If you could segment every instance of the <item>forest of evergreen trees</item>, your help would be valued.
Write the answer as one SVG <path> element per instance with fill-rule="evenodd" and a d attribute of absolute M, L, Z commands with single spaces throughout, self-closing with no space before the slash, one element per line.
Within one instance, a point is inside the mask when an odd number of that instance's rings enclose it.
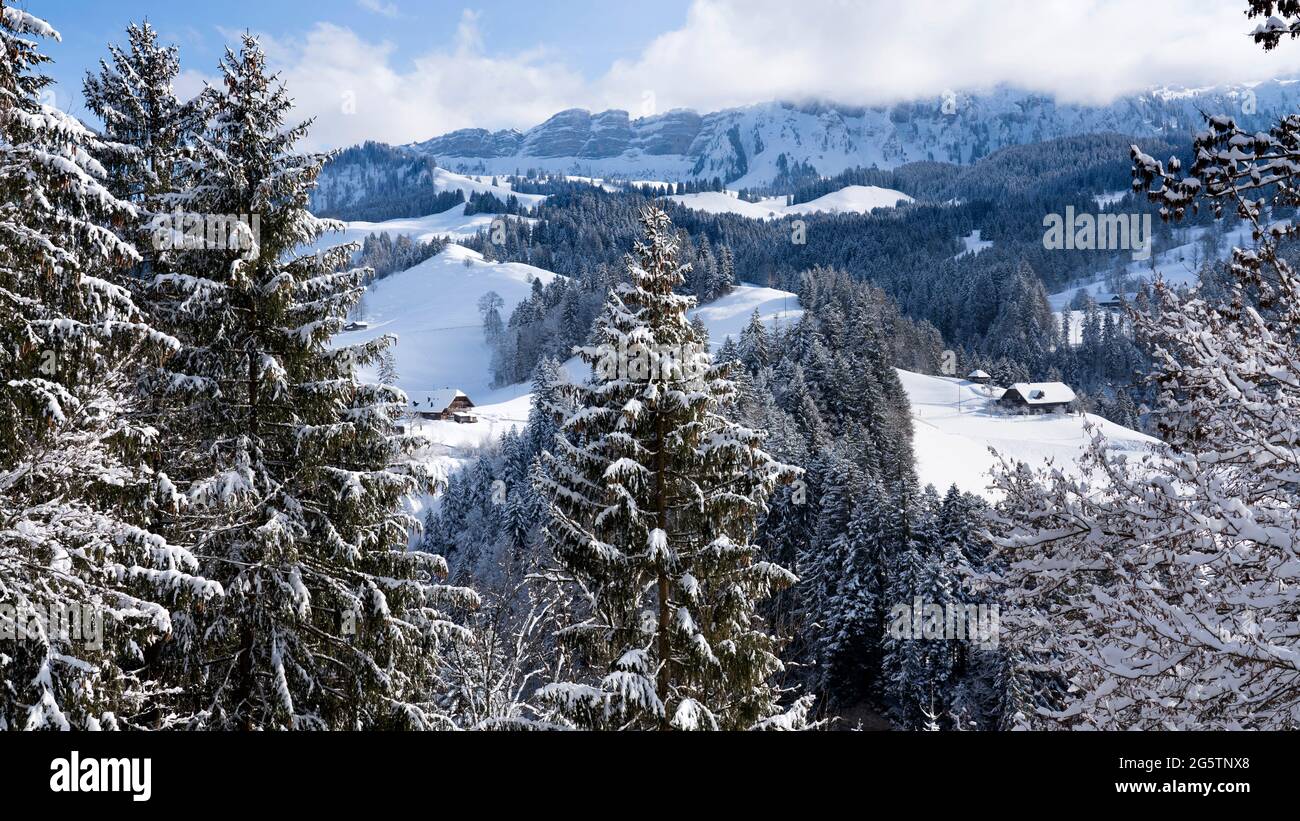
<path fill-rule="evenodd" d="M 567 185 L 531 177 L 540 207 L 467 244 L 493 260 L 519 260 L 560 273 L 505 315 L 492 292 L 480 300 L 496 385 L 532 381 L 528 422 L 479 450 L 449 477 L 436 476 L 404 422 L 408 400 L 395 383 L 390 335 L 347 346 L 337 340 L 370 282 L 426 261 L 446 247 L 387 235 L 314 251 L 343 225 L 313 212 L 379 217 L 465 211 L 522 216 L 519 200 L 430 190 L 431 165 L 373 142 L 332 157 L 299 149 L 312 124 L 294 118 L 290 90 L 268 69 L 266 50 L 251 32 L 227 49 L 203 91 L 180 100 L 181 57 L 148 23 L 132 25 L 83 84 L 96 129 L 42 102 L 44 49 L 57 32 L 41 19 L 0 0 L 0 730 L 803 730 L 890 727 L 904 730 L 1293 728 L 1300 724 L 1296 621 L 1300 278 L 1295 269 L 1297 227 L 1275 220 L 1295 213 L 1300 118 L 1245 133 L 1230 116 L 1211 116 L 1192 144 L 1131 145 L 1116 134 L 1075 137 L 995 152 L 967 168 L 920 162 L 887 172 L 858 168 L 828 181 L 815 168 L 782 166 L 783 193 L 800 202 L 847 183 L 896 186 L 919 200 L 871 215 L 829 214 L 769 221 L 700 213 L 662 198 L 722 187 L 721 179 L 641 191 Z M 1066 379 L 1084 406 L 1159 436 L 1140 451 L 1114 452 L 1095 428 L 1077 466 L 1000 462 L 987 499 L 917 479 L 912 410 L 898 368 L 926 374 L 983 367 L 998 381 Z M 1143 285 L 1120 311 L 1080 299 L 1079 343 L 1049 308 L 1046 294 L 1089 273 L 1116 268 L 1124 251 L 1051 252 L 1043 246 L 1042 217 L 1071 205 L 1094 210 L 1095 196 L 1131 189 L 1122 206 L 1162 217 L 1157 247 L 1191 224 L 1247 225 L 1256 245 L 1200 262 L 1199 288 Z M 795 292 L 803 313 L 787 325 L 758 315 L 716 349 L 689 312 L 746 279 Z M 935 613 L 1000 611 L 995 634 L 948 636 Z M 51 613 L 75 611 L 105 628 L 94 644 L 47 626 Z M 160 231 L 160 219 L 207 225 L 221 217 L 221 232 Z M 965 255 L 960 238 L 978 227 L 993 246 Z M 1267 49 L 1300 29 L 1275 26 L 1255 36 Z M 576 355 L 590 371 L 575 382 L 560 363 Z"/>

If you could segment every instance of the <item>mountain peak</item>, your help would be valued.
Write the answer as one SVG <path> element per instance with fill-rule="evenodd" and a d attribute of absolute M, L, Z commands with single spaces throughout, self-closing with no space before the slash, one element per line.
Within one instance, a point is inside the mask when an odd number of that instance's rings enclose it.
<path fill-rule="evenodd" d="M 823 99 L 769 101 L 702 114 L 683 108 L 633 118 L 626 110 L 565 109 L 526 131 L 465 129 L 408 146 L 408 150 L 462 173 L 507 173 L 524 169 L 595 176 L 674 181 L 720 177 L 735 187 L 767 185 L 787 167 L 804 163 L 826 176 L 857 166 L 888 168 L 915 161 L 971 162 L 1010 145 L 1087 133 L 1114 132 L 1134 137 L 1190 135 L 1201 127 L 1200 111 L 1224 111 L 1253 128 L 1265 128 L 1273 119 L 1300 104 L 1300 82 L 1285 78 L 1257 84 L 1203 89 L 1153 89 L 1099 106 L 1061 101 L 1047 94 L 1002 86 L 983 92 L 963 92 L 878 106 L 847 105 Z"/>

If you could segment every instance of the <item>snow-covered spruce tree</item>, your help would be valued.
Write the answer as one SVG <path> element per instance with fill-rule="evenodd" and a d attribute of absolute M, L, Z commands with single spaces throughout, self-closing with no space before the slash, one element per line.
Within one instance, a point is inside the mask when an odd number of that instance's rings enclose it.
<path fill-rule="evenodd" d="M 376 360 L 393 340 L 386 338 L 353 346 L 331 347 L 330 342 L 360 294 L 367 271 L 347 268 L 353 245 L 312 253 L 301 251 L 338 225 L 314 218 L 305 207 L 325 157 L 293 151 L 310 124 L 285 125 L 292 103 L 284 88 L 267 72 L 259 42 L 247 34 L 238 53 L 228 50 L 220 66 L 221 88 L 209 131 L 198 140 L 199 184 L 191 203 L 195 212 L 246 218 L 229 224 L 234 240 L 187 252 L 178 260 L 179 272 L 157 275 L 157 287 L 188 298 L 190 320 L 182 337 L 181 368 L 207 386 L 172 430 L 187 457 L 174 478 L 186 502 L 170 525 L 194 541 L 206 572 L 226 585 L 226 600 L 194 620 L 175 644 L 169 667 L 180 679 L 200 726 L 215 728 L 425 728 L 445 725 L 435 704 L 438 643 L 460 633 L 449 611 L 477 603 L 473 593 L 439 583 L 447 568 L 440 557 L 404 550 L 417 521 L 401 512 L 400 498 L 429 484 L 427 472 L 405 456 L 416 441 L 394 433 L 406 399 L 396 388 L 359 382 L 356 368 Z"/>
<path fill-rule="evenodd" d="M 645 236 L 628 262 L 629 280 L 613 289 L 590 344 L 579 353 L 596 371 L 587 384 L 572 388 L 576 409 L 566 418 L 547 458 L 543 488 L 551 507 L 547 531 L 560 577 L 572 586 L 588 615 L 560 634 L 586 665 L 587 678 L 547 685 L 540 696 L 560 720 L 588 729 L 733 729 L 799 726 L 810 704 L 802 698 L 785 714 L 770 678 L 781 669 L 778 639 L 767 632 L 754 610 L 761 600 L 796 581 L 790 572 L 757 556 L 750 539 L 768 496 L 779 482 L 792 480 L 798 470 L 778 463 L 760 449 L 761 434 L 727 421 L 717 410 L 730 400 L 734 388 L 696 337 L 685 314 L 694 299 L 674 293 L 684 274 L 676 260 L 678 247 L 668 215 L 651 207 L 642 214 Z"/>
<path fill-rule="evenodd" d="M 831 686 L 844 683 L 834 660 L 835 651 L 829 646 L 834 642 L 833 610 L 838 592 L 849 580 L 843 572 L 844 555 L 848 548 L 848 528 L 864 484 L 862 472 L 838 447 L 818 456 L 809 466 L 808 475 L 818 477 L 817 511 L 814 527 L 798 549 L 796 566 L 799 575 L 797 623 L 801 626 L 800 637 L 807 644 L 808 690 L 819 697 L 819 707 L 839 707 L 838 696 L 848 694 L 842 689 L 832 694 Z"/>
<path fill-rule="evenodd" d="M 160 45 L 157 31 L 148 23 L 127 26 L 127 48 L 109 45 L 109 60 L 101 60 L 98 72 L 88 72 L 82 86 L 88 109 L 103 123 L 100 150 L 95 154 L 106 170 L 105 187 L 135 209 L 135 217 L 115 227 L 119 236 L 134 244 L 141 258 L 119 273 L 115 281 L 129 291 L 152 325 L 171 335 L 183 335 L 192 319 L 192 294 L 155 287 L 155 277 L 175 271 L 182 252 L 197 239 L 203 217 L 189 211 L 198 168 L 194 160 L 195 142 L 206 126 L 215 93 L 209 88 L 186 103 L 176 97 L 174 84 L 181 71 L 176 47 Z M 172 457 L 177 451 L 173 428 L 175 420 L 185 418 L 195 394 L 214 389 L 209 382 L 181 370 L 185 357 L 171 357 L 140 371 L 134 390 L 140 398 L 133 412 L 135 421 L 163 430 L 145 459 L 169 482 Z"/>
<path fill-rule="evenodd" d="M 912 603 L 898 579 L 903 555 L 914 546 L 915 537 L 910 519 L 913 514 L 898 506 L 898 497 L 869 480 L 856 503 L 843 535 L 836 538 L 828 555 L 839 567 L 828 564 L 824 571 L 830 578 L 831 591 L 825 602 L 818 642 L 821 679 L 830 707 L 843 707 L 889 696 L 890 683 L 887 679 L 886 630 L 891 606 Z M 935 560 L 928 556 L 923 559 L 928 564 Z"/>
<path fill-rule="evenodd" d="M 163 228 L 184 215 L 183 209 L 194 169 L 191 162 L 194 139 L 203 129 L 212 95 L 206 92 L 185 103 L 176 98 L 174 84 L 181 71 L 176 47 L 160 45 L 157 31 L 148 22 L 127 26 L 128 48 L 109 45 L 109 60 L 101 60 L 98 73 L 87 73 L 82 85 L 87 107 L 103 123 L 101 161 L 107 172 L 106 185 L 117 197 L 136 206 L 137 218 L 128 228 L 127 237 L 133 241 L 143 258 L 137 270 L 139 280 L 147 281 L 155 271 L 165 267 L 171 255 Z"/>
<path fill-rule="evenodd" d="M 166 356 L 178 343 L 144 323 L 128 292 L 104 279 L 105 273 L 137 261 L 137 252 L 109 229 L 136 217 L 131 206 L 114 198 L 102 185 L 104 169 L 91 156 L 101 145 L 81 123 L 36 99 L 50 81 L 35 70 L 48 59 L 38 51 L 37 38 L 59 36 L 47 23 L 0 1 L 0 375 L 0 666 L 0 729 L 91 729 L 166 724 L 170 717 L 154 711 L 157 686 L 140 673 L 143 651 L 171 632 L 171 608 L 220 595 L 219 585 L 195 577 L 195 557 L 138 526 L 137 513 L 169 495 L 137 457 L 158 432 L 130 424 L 129 376 L 142 358 Z"/>
<path fill-rule="evenodd" d="M 1195 144 L 1195 163 L 1184 177 L 1176 161 L 1166 165 L 1133 148 L 1135 186 L 1148 186 L 1166 218 L 1179 219 L 1203 200 L 1219 215 L 1228 203 L 1255 229 L 1257 248 L 1234 249 L 1228 300 L 1209 301 L 1197 293 L 1181 298 L 1158 283 L 1158 312 L 1131 314 L 1137 331 L 1154 352 L 1158 427 L 1165 442 L 1139 458 L 1112 454 L 1098 435 L 1079 465 L 1081 476 L 1033 475 L 1022 466 L 1008 467 L 997 481 L 1006 498 L 999 511 L 1007 532 L 993 558 L 1002 565 L 1004 643 L 1032 674 L 1013 682 L 1021 724 L 1115 728 L 1293 728 L 1300 725 L 1300 593 L 1293 580 L 1299 571 L 1300 513 L 1296 507 L 1300 454 L 1300 278 L 1279 252 L 1277 239 L 1289 229 L 1263 225 L 1264 200 L 1249 193 L 1274 185 L 1278 204 L 1295 205 L 1298 116 L 1290 115 L 1269 133 L 1245 134 L 1228 117 L 1213 117 Z"/>
<path fill-rule="evenodd" d="M 961 645 L 946 633 L 946 613 L 959 602 L 959 589 L 953 573 L 957 562 L 955 545 L 946 545 L 940 535 L 937 516 L 939 503 L 932 487 L 927 489 L 915 523 L 907 533 L 906 548 L 893 558 L 887 595 L 890 608 L 904 606 L 913 624 L 903 625 L 892 615 L 885 646 L 884 669 L 888 699 L 898 724 L 907 729 L 937 729 L 948 724 L 948 709 Z"/>

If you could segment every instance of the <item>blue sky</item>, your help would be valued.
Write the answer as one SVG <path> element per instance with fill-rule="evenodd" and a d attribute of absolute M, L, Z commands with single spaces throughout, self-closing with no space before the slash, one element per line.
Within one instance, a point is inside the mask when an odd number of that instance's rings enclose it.
<path fill-rule="evenodd" d="M 64 38 L 46 50 L 57 61 L 50 72 L 73 97 L 78 96 L 82 75 L 103 56 L 106 42 L 121 42 L 126 22 L 148 19 L 168 41 L 181 47 L 183 63 L 207 71 L 219 58 L 231 32 L 249 29 L 287 40 L 300 35 L 316 23 L 331 23 L 350 29 L 368 40 L 395 44 L 394 63 L 411 60 L 432 45 L 447 41 L 467 7 L 478 13 L 478 26 L 490 53 L 516 54 L 541 47 L 562 50 L 568 64 L 589 77 L 598 77 L 617 59 L 634 57 L 655 35 L 683 23 L 690 0 L 657 0 L 647 3 L 588 0 L 476 0 L 468 5 L 462 0 L 309 0 L 227 0 L 218 3 L 147 0 L 20 0 L 14 3 L 50 21 Z"/>
<path fill-rule="evenodd" d="M 369 138 L 401 144 L 468 127 L 527 129 L 566 107 L 621 108 L 641 117 L 681 106 L 707 111 L 768 101 L 813 98 L 869 106 L 1008 84 L 1070 101 L 1099 102 L 1156 85 L 1201 86 L 1300 74 L 1300 43 L 1265 54 L 1249 40 L 1244 0 L 950 0 L 935 4 L 894 0 L 526 0 L 231 0 L 207 3 L 148 0 L 10 0 L 54 24 L 65 42 L 48 46 L 59 85 L 55 103 L 83 117 L 81 78 L 129 22 L 148 18 L 167 40 L 179 46 L 185 72 L 176 85 L 181 94 L 193 93 L 212 77 L 223 47 L 246 28 L 258 34 L 303 115 L 317 117 L 310 141 L 312 148 L 343 147 Z"/>

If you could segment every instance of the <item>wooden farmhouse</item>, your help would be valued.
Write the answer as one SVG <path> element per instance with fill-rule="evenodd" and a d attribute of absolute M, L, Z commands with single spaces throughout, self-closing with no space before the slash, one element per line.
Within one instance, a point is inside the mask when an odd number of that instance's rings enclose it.
<path fill-rule="evenodd" d="M 449 387 L 439 390 L 409 393 L 411 414 L 419 418 L 434 421 L 453 421 L 461 423 L 476 423 L 478 418 L 471 413 L 475 405 L 464 392 Z"/>
<path fill-rule="evenodd" d="M 1106 310 L 1115 311 L 1122 311 L 1126 303 L 1124 297 L 1119 294 L 1114 294 L 1109 298 L 1098 302 L 1098 307 Z"/>
<path fill-rule="evenodd" d="M 1071 405 L 1076 399 L 1075 393 L 1069 386 L 1059 382 L 1047 382 L 1043 383 L 1017 383 L 1008 388 L 998 400 L 998 404 L 1003 408 L 1016 413 L 1046 413 L 1068 411 Z"/>

